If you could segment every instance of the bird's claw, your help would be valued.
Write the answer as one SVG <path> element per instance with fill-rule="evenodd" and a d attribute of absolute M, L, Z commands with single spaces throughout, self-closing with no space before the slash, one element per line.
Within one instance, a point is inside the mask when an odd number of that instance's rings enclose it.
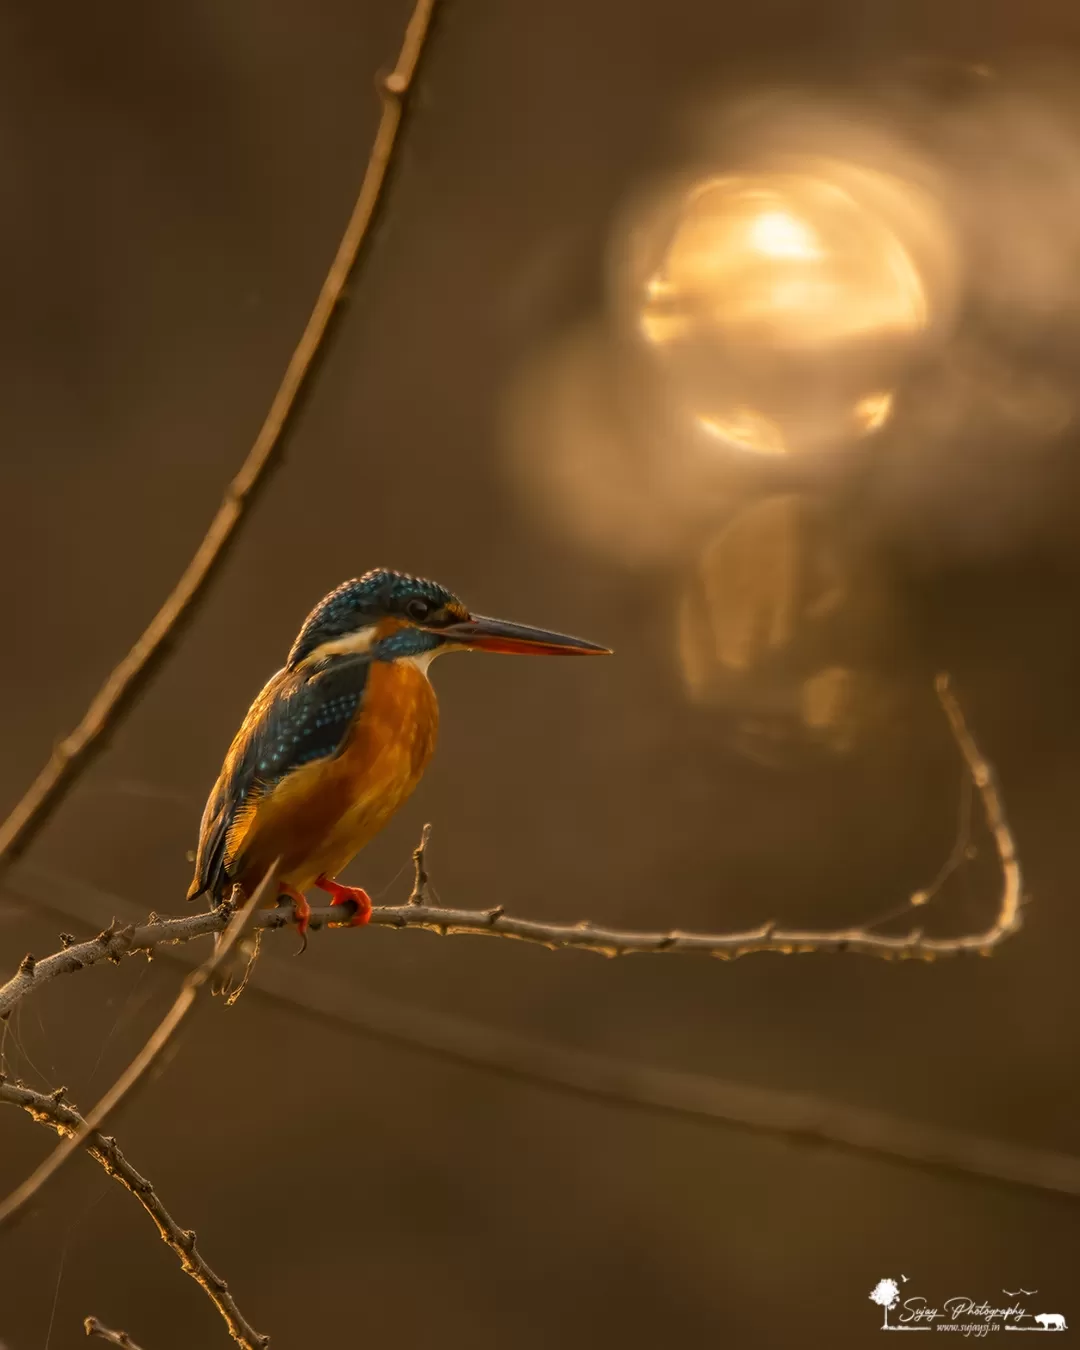
<path fill-rule="evenodd" d="M 331 895 L 331 906 L 349 904 L 353 906 L 352 917 L 332 926 L 362 926 L 368 924 L 372 911 L 372 900 L 363 888 L 346 886 L 321 874 L 314 884 Z"/>
<path fill-rule="evenodd" d="M 299 900 L 294 900 L 294 910 L 296 925 L 302 940 L 301 945 L 295 954 L 300 955 L 306 951 L 308 944 L 308 932 L 311 914 L 311 908 L 305 897 L 301 896 Z"/>
<path fill-rule="evenodd" d="M 292 901 L 294 918 L 298 931 L 302 939 L 302 944 L 294 954 L 299 955 L 306 951 L 308 943 L 308 932 L 311 915 L 311 907 L 303 893 L 291 886 L 281 885 L 281 893 Z"/>

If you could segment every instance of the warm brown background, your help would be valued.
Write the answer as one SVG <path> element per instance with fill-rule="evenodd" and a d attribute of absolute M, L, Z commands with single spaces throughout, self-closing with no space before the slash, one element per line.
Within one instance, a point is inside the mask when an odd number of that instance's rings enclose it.
<path fill-rule="evenodd" d="M 202 798 L 236 722 L 313 601 L 338 580 L 380 563 L 439 577 L 481 609 L 610 640 L 619 657 L 605 664 L 449 660 L 436 671 L 446 729 L 437 759 L 415 801 L 354 871 L 377 894 L 403 894 L 400 869 L 423 819 L 434 821 L 436 883 L 448 903 L 506 903 L 524 914 L 724 928 L 772 914 L 814 924 L 876 912 L 926 879 L 949 844 L 958 773 L 929 697 L 910 732 L 843 769 L 772 774 L 733 757 L 710 716 L 684 703 L 670 646 L 668 581 L 608 567 L 523 515 L 505 483 L 496 408 L 522 353 L 565 317 L 595 304 L 606 221 L 641 173 L 663 163 L 677 100 L 750 69 L 845 79 L 870 59 L 907 48 L 988 60 L 1017 42 L 1080 42 L 1080 21 L 1067 1 L 768 0 L 737 7 L 682 0 L 456 0 L 439 22 L 388 210 L 299 433 L 185 645 L 36 851 L 36 859 L 163 910 L 179 909 Z M 234 1010 L 202 1009 L 162 1077 L 115 1125 L 119 1138 L 276 1346 L 529 1347 L 871 1345 L 881 1316 L 866 1296 L 880 1276 L 907 1274 L 934 1298 L 1028 1287 L 1080 1325 L 1075 1204 L 560 1097 L 318 1028 L 250 994 Z M 12 801 L 177 576 L 258 424 L 350 209 L 375 124 L 372 72 L 395 52 L 406 4 L 60 3 L 0 10 L 0 550 L 2 802 Z M 402 999 L 622 1056 L 793 1089 L 1064 1150 L 1079 1149 L 1075 1063 L 1080 1046 L 1075 872 L 1078 639 L 1074 550 L 1059 510 L 1049 545 L 924 576 L 915 594 L 911 664 L 949 663 L 1004 782 L 1036 902 L 1022 936 L 986 963 L 890 966 L 860 958 L 602 961 L 515 945 L 381 932 L 315 938 L 305 961 Z M 88 1311 L 125 1328 L 148 1350 L 225 1345 L 224 1328 L 132 1202 L 92 1164 L 77 1161 L 0 1253 L 0 1339 L 9 1350 L 42 1350 L 74 1347 Z M 176 989 L 176 967 L 133 961 L 55 984 L 29 1002 L 4 1043 L 10 1069 L 90 1104 Z M 50 1138 L 17 1111 L 0 1116 L 0 1190 L 41 1157 Z M 0 910 L 0 960 L 55 948 L 57 924 L 12 903 Z M 958 912 L 982 917 L 980 871 Z M 161 799 L 122 791 L 132 781 L 167 790 Z"/>

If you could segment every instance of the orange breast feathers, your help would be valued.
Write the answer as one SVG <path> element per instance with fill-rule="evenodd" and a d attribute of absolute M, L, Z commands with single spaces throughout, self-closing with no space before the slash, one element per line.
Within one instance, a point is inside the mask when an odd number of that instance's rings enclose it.
<path fill-rule="evenodd" d="M 279 855 L 283 860 L 280 880 L 304 892 L 320 875 L 335 876 L 382 828 L 415 788 L 433 751 L 437 735 L 438 709 L 435 695 L 425 673 L 409 660 L 373 661 L 360 705 L 344 747 L 336 757 L 311 763 L 291 773 L 256 804 L 241 838 L 230 840 L 230 853 L 243 857 L 242 875 L 237 878 L 247 894 Z"/>

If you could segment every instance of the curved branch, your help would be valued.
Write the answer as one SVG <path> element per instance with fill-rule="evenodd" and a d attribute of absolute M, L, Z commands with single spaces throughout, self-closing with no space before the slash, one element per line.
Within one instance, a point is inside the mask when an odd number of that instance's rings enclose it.
<path fill-rule="evenodd" d="M 137 1200 L 154 1222 L 162 1238 L 180 1259 L 183 1270 L 199 1283 L 225 1321 L 232 1336 L 246 1350 L 266 1350 L 270 1338 L 257 1332 L 239 1310 L 226 1282 L 211 1269 L 197 1248 L 195 1232 L 181 1228 L 166 1209 L 149 1181 L 130 1164 L 113 1139 L 95 1132 L 86 1139 L 85 1146 L 90 1155 Z M 0 1102 L 21 1107 L 37 1120 L 69 1138 L 83 1130 L 86 1123 L 75 1109 L 63 1101 L 63 1088 L 51 1094 L 43 1094 L 16 1083 L 7 1083 L 0 1074 Z"/>
<path fill-rule="evenodd" d="M 382 995 L 351 980 L 266 951 L 254 972 L 250 994 L 313 1021 L 315 1025 L 528 1085 L 625 1110 L 644 1111 L 786 1141 L 823 1146 L 951 1176 L 1032 1189 L 1072 1199 L 1080 1197 L 1080 1157 L 905 1118 L 817 1095 L 749 1085 L 703 1073 L 664 1067 L 563 1045 Z M 96 916 L 133 909 L 130 902 L 71 879 L 63 879 L 65 904 Z M 165 957 L 188 965 L 195 963 L 184 943 Z"/>
<path fill-rule="evenodd" d="M 417 881 L 405 906 L 374 908 L 370 922 L 401 928 L 421 928 L 439 933 L 500 936 L 540 944 L 551 949 L 572 948 L 612 957 L 638 953 L 694 952 L 728 960 L 756 952 L 804 953 L 850 951 L 887 958 L 918 958 L 926 960 L 969 953 L 987 954 L 1021 927 L 1022 876 L 1015 843 L 1007 821 L 992 770 L 970 732 L 945 673 L 936 677 L 935 689 L 954 738 L 982 804 L 986 825 L 993 839 L 1002 871 L 1002 889 L 995 918 L 986 930 L 953 938 L 929 938 L 919 928 L 899 936 L 881 936 L 861 926 L 833 930 L 785 929 L 770 921 L 749 930 L 727 933 L 655 932 L 612 929 L 584 921 L 573 924 L 553 924 L 507 916 L 502 906 L 480 911 L 449 909 L 427 904 L 429 889 L 424 863 L 427 832 L 414 854 Z M 912 905 L 923 904 L 931 892 L 925 889 L 909 898 Z"/>
<path fill-rule="evenodd" d="M 406 904 L 374 907 L 369 923 L 396 928 L 418 928 L 444 935 L 483 935 L 517 939 L 555 949 L 570 948 L 614 957 L 638 953 L 699 953 L 727 960 L 757 952 L 801 953 L 856 952 L 888 959 L 920 958 L 925 960 L 974 953 L 986 955 L 1021 927 L 1022 877 L 1014 841 L 990 767 L 970 733 L 945 675 L 938 675 L 936 689 L 951 730 L 979 796 L 1002 870 L 1002 890 L 994 920 L 986 930 L 952 938 L 930 938 L 917 928 L 898 936 L 880 935 L 860 926 L 835 930 L 786 929 L 769 922 L 747 930 L 725 933 L 655 932 L 609 928 L 584 921 L 568 925 L 511 917 L 499 906 L 484 910 L 453 909 L 430 904 L 425 859 L 429 826 L 414 854 L 416 881 Z M 0 990 L 0 1018 L 5 1017 L 24 995 L 58 975 L 167 943 L 183 942 L 223 930 L 229 920 L 227 910 L 217 910 L 164 921 L 152 915 L 147 925 L 113 925 L 88 942 L 73 944 L 41 961 L 27 954 L 15 975 Z M 254 915 L 252 926 L 274 929 L 292 922 L 291 905 Z M 312 908 L 311 929 L 341 926 L 343 917 L 341 905 Z M 921 905 L 931 892 L 923 889 L 910 898 L 909 904 Z"/>
<path fill-rule="evenodd" d="M 356 203 L 306 326 L 251 449 L 231 484 L 195 555 L 147 628 L 95 695 L 77 727 L 59 743 L 27 791 L 0 826 L 0 877 L 26 850 L 131 707 L 138 693 L 166 658 L 183 625 L 190 621 L 225 557 L 257 492 L 280 455 L 304 390 L 310 379 L 381 198 L 407 97 L 430 25 L 435 0 L 417 0 L 393 71 L 382 81 L 382 114 Z"/>

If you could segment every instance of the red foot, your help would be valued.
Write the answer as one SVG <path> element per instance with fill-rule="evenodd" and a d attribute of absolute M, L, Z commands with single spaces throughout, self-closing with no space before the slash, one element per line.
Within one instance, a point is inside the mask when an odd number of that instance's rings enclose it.
<path fill-rule="evenodd" d="M 296 926 L 303 940 L 301 951 L 306 950 L 308 929 L 310 921 L 311 908 L 303 893 L 287 883 L 279 883 L 278 890 L 280 895 L 287 895 L 293 902 Z"/>
<path fill-rule="evenodd" d="M 368 923 L 372 910 L 372 902 L 366 891 L 361 888 L 346 886 L 321 874 L 314 883 L 317 887 L 331 895 L 331 905 L 351 903 L 356 907 L 352 918 L 337 926 L 361 926 Z"/>

